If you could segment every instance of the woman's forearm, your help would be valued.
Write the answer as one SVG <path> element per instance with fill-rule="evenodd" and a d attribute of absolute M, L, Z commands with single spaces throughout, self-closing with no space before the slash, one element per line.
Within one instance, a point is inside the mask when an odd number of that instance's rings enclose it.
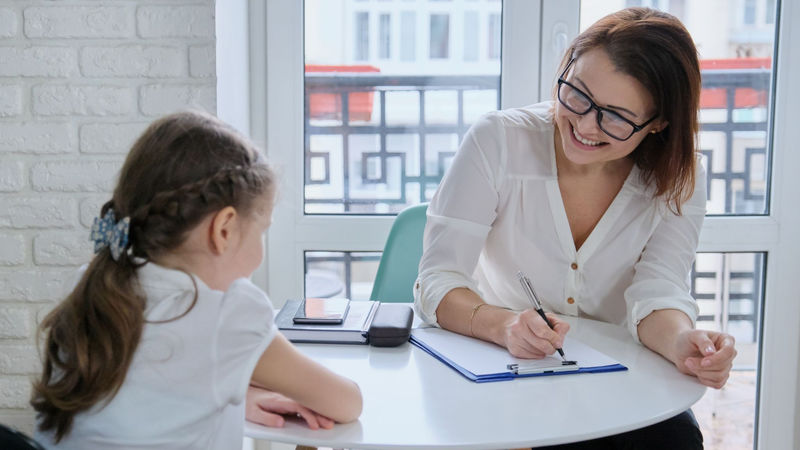
<path fill-rule="evenodd" d="M 465 288 L 457 288 L 448 292 L 440 303 L 436 311 L 438 323 L 443 328 L 468 336 L 472 336 L 504 346 L 505 342 L 503 331 L 506 323 L 513 318 L 514 313 L 506 309 L 487 304 L 472 290 Z"/>
<path fill-rule="evenodd" d="M 675 343 L 678 335 L 682 332 L 693 328 L 691 319 L 683 312 L 675 309 L 665 309 L 654 311 L 643 319 L 639 324 L 637 328 L 639 338 L 643 345 L 660 354 L 672 362 L 678 364 L 678 358 L 675 352 Z"/>

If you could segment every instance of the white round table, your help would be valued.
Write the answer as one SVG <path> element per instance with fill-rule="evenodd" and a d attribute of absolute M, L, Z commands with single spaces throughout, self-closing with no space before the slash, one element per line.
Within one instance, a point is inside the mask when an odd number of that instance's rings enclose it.
<path fill-rule="evenodd" d="M 361 345 L 331 345 L 309 344 L 297 345 L 305 354 L 336 372 L 356 380 L 361 388 L 364 399 L 363 413 L 357 423 L 337 424 L 333 429 L 312 431 L 297 419 L 288 420 L 283 428 L 270 428 L 246 422 L 245 434 L 251 438 L 313 446 L 388 449 L 415 447 L 436 448 L 504 448 L 529 447 L 573 442 L 615 434 L 647 426 L 669 418 L 690 408 L 706 391 L 695 378 L 681 374 L 670 362 L 633 341 L 625 328 L 596 321 L 566 317 L 571 325 L 570 336 L 598 349 L 628 367 L 628 371 L 526 378 L 490 383 L 474 383 L 410 343 L 394 348 L 378 348 Z"/>

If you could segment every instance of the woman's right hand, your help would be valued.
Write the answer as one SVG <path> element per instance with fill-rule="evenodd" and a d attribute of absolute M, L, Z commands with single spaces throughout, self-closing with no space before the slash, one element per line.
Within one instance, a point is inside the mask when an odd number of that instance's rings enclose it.
<path fill-rule="evenodd" d="M 556 348 L 561 348 L 565 337 L 570 327 L 568 323 L 549 313 L 545 313 L 555 329 L 551 329 L 534 309 L 528 309 L 512 316 L 504 325 L 504 343 L 511 356 L 528 359 L 541 359 L 556 352 Z"/>

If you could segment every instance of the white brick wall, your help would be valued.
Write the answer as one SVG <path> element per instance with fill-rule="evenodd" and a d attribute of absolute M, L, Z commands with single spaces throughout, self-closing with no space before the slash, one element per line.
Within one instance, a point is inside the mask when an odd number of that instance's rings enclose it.
<path fill-rule="evenodd" d="M 48 47 L 16 43 L 15 46 L 0 45 L 0 77 L 68 77 L 78 72 L 77 49 L 66 47 Z"/>
<path fill-rule="evenodd" d="M 32 328 L 30 316 L 30 312 L 27 308 L 20 306 L 15 307 L 2 305 L 0 308 L 0 339 L 11 339 L 22 339 L 30 337 Z"/>
<path fill-rule="evenodd" d="M 17 192 L 21 191 L 25 183 L 24 172 L 24 164 L 20 161 L 12 161 L 8 160 L 0 164 L 0 192 Z"/>
<path fill-rule="evenodd" d="M 179 6 L 159 5 L 157 6 L 140 6 L 137 13 L 137 26 L 139 35 L 145 38 L 174 37 L 195 37 L 214 38 L 214 5 L 201 6 L 203 5 Z"/>
<path fill-rule="evenodd" d="M 8 85 L 4 86 L 0 86 L 0 117 L 15 116 L 21 114 L 22 110 L 22 88 L 18 85 Z"/>
<path fill-rule="evenodd" d="M 75 149 L 73 128 L 67 122 L 47 122 L 38 121 L 34 122 L 0 122 L 0 155 L 4 152 L 12 153 L 69 153 Z"/>
<path fill-rule="evenodd" d="M 116 116 L 134 113 L 134 99 L 132 90 L 127 86 L 91 85 L 78 86 L 71 84 L 53 84 L 33 86 L 31 94 L 33 103 L 32 107 L 34 115 L 41 116 L 63 115 Z"/>
<path fill-rule="evenodd" d="M 33 428 L 33 414 L 28 404 L 31 375 L 38 372 L 40 365 L 34 346 L 38 323 L 64 295 L 66 286 L 74 284 L 76 269 L 92 258 L 88 230 L 101 205 L 109 199 L 120 166 L 132 143 L 151 120 L 163 114 L 188 107 L 216 111 L 214 0 L 60 0 L 0 1 L 0 423 L 13 424 L 29 431 Z"/>
<path fill-rule="evenodd" d="M 0 38 L 5 38 L 12 37 L 16 36 L 18 28 L 18 20 L 16 14 L 14 10 L 9 8 L 0 8 Z"/>
<path fill-rule="evenodd" d="M 110 162 L 84 159 L 76 161 L 59 161 L 38 163 L 33 166 L 31 172 L 31 185 L 35 191 L 87 192 L 112 192 L 116 176 L 121 164 L 117 162 Z"/>
<path fill-rule="evenodd" d="M 134 34 L 134 17 L 130 6 L 58 6 L 28 7 L 23 11 L 24 21 L 24 31 L 27 38 L 132 38 Z M 106 5 L 114 2 L 105 1 Z"/>
<path fill-rule="evenodd" d="M 87 47 L 82 50 L 80 61 L 81 71 L 84 76 L 103 77 L 175 77 L 186 76 L 187 67 L 186 49 L 178 46 L 131 46 L 117 47 Z"/>
<path fill-rule="evenodd" d="M 11 234 L 0 233 L 0 266 L 15 266 L 23 264 L 25 260 L 25 241 L 23 235 L 17 233 Z"/>
<path fill-rule="evenodd" d="M 215 109 L 215 87 L 206 85 L 172 85 L 157 84 L 144 86 L 140 90 L 140 94 L 139 98 L 141 110 L 143 114 L 153 116 L 159 116 L 176 109 L 180 105 L 188 105 L 194 108 L 207 109 Z"/>
<path fill-rule="evenodd" d="M 86 153 L 127 153 L 135 141 L 149 123 L 147 122 L 141 122 L 137 123 L 92 123 L 81 126 L 80 131 L 80 151 Z"/>

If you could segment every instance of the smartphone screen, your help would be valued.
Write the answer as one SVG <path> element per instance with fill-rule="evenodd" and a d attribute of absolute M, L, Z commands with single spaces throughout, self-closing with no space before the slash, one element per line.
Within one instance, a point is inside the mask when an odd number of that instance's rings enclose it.
<path fill-rule="evenodd" d="M 341 324 L 345 317 L 349 308 L 349 304 L 350 300 L 346 298 L 306 298 L 299 307 L 293 320 L 294 323 L 329 324 Z"/>

